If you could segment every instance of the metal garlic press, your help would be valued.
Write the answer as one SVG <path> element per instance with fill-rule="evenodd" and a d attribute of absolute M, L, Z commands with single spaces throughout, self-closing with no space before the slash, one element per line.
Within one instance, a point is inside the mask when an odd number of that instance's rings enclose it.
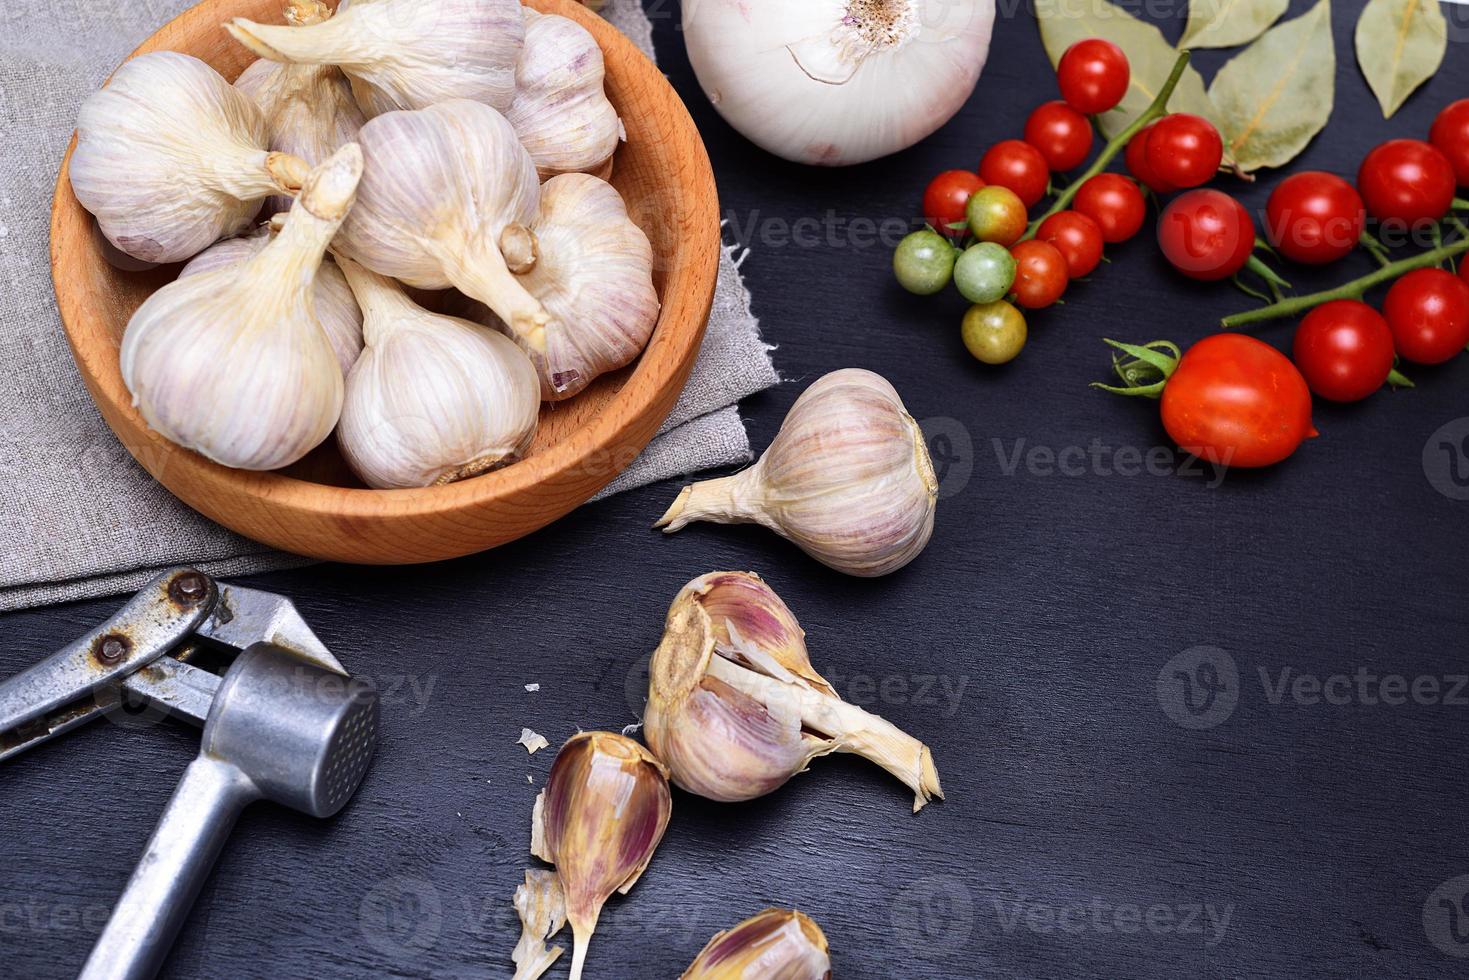
<path fill-rule="evenodd" d="M 319 818 L 335 815 L 354 794 L 370 763 L 378 733 L 378 701 L 372 686 L 354 681 L 308 626 L 289 600 L 271 593 L 220 583 L 193 568 L 177 568 L 159 575 L 101 625 L 25 672 L 0 683 L 0 761 L 125 705 L 141 702 L 203 728 L 201 754 L 189 765 L 111 917 L 80 974 L 84 980 L 139 980 L 154 977 L 244 805 L 266 798 Z M 194 662 L 232 654 L 232 663 L 219 675 Z"/>

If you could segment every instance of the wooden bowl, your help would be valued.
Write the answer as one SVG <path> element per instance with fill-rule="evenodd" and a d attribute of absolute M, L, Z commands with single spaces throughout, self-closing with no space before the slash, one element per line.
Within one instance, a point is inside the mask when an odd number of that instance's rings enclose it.
<path fill-rule="evenodd" d="M 367 490 L 346 468 L 332 439 L 286 472 L 251 472 L 226 468 L 169 442 L 146 426 L 122 381 L 119 365 L 120 338 L 132 313 L 151 292 L 176 277 L 177 265 L 142 271 L 120 269 L 106 256 L 110 249 L 70 189 L 69 165 L 75 137 L 61 165 L 52 210 L 51 265 L 59 309 L 78 368 L 104 418 L 134 458 L 181 500 L 212 519 L 250 538 L 281 549 L 318 558 L 363 563 L 406 563 L 438 560 L 488 549 L 543 527 L 584 502 L 614 478 L 645 446 L 671 411 L 696 358 L 712 302 L 720 247 L 717 194 L 709 159 L 690 116 L 659 70 L 617 30 L 573 0 L 529 0 L 529 7 L 573 19 L 591 32 L 605 53 L 607 94 L 622 116 L 628 138 L 615 157 L 612 180 L 653 245 L 661 313 L 649 345 L 634 366 L 601 378 L 571 401 L 542 407 L 539 429 L 527 458 L 504 469 L 445 487 L 404 490 Z M 281 0 L 206 0 L 167 23 L 132 54 L 169 49 L 195 55 L 233 80 L 253 58 L 219 26 L 233 16 L 281 23 Z"/>

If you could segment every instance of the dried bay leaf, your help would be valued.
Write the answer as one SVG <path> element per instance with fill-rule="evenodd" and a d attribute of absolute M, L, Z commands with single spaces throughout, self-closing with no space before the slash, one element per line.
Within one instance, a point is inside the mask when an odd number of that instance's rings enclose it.
<path fill-rule="evenodd" d="M 1179 49 L 1222 48 L 1243 45 L 1258 37 L 1284 14 L 1289 5 L 1289 0 L 1190 0 L 1188 22 L 1183 36 L 1178 45 Z"/>
<path fill-rule="evenodd" d="M 1447 21 L 1437 0 L 1370 0 L 1358 21 L 1355 34 L 1355 43 L 1359 64 L 1381 106 L 1384 118 L 1390 118 L 1416 89 L 1436 72 L 1445 57 L 1447 46 Z"/>
<path fill-rule="evenodd" d="M 1042 40 L 1053 68 L 1071 44 L 1088 37 L 1100 37 L 1116 43 L 1127 55 L 1132 70 L 1128 91 L 1118 107 L 1097 117 L 1100 127 L 1108 138 L 1115 137 L 1144 112 L 1165 84 L 1179 53 L 1167 42 L 1158 28 L 1135 17 L 1122 8 L 1104 0 L 1037 0 L 1036 12 Z M 1185 70 L 1169 102 L 1170 111 L 1192 113 L 1220 123 L 1200 74 L 1190 65 Z M 1229 166 L 1233 161 L 1227 146 L 1224 163 Z"/>
<path fill-rule="evenodd" d="M 1299 154 L 1327 122 L 1333 109 L 1336 60 L 1331 32 L 1329 0 L 1321 0 L 1311 10 L 1297 18 L 1274 27 L 1221 68 L 1209 90 L 1228 155 L 1232 154 L 1241 172 L 1281 166 Z"/>

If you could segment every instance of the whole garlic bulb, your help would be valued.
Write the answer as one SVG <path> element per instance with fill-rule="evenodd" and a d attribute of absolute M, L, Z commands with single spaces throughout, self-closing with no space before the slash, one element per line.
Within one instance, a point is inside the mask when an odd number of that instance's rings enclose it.
<path fill-rule="evenodd" d="M 602 52 L 593 36 L 575 21 L 556 15 L 544 15 L 525 7 L 523 14 L 526 24 L 524 46 L 516 74 L 516 93 L 505 114 L 530 154 L 542 179 L 561 173 L 577 172 L 600 173 L 608 168 L 622 132 L 621 123 L 603 88 L 605 69 Z"/>
<path fill-rule="evenodd" d="M 656 525 L 671 533 L 693 522 L 758 523 L 788 538 L 817 560 L 847 574 L 872 578 L 901 569 L 924 549 L 932 533 L 938 486 L 922 431 L 893 388 L 883 377 L 863 369 L 842 369 L 819 378 L 794 402 L 772 444 L 752 467 L 731 476 L 686 486 Z"/>
<path fill-rule="evenodd" d="M 349 76 L 355 97 L 370 117 L 397 109 L 421 109 L 452 99 L 474 99 L 503 110 L 509 107 L 515 91 L 515 70 L 525 35 L 518 0 L 355 0 L 327 21 L 301 26 L 261 24 L 239 17 L 224 25 L 231 35 L 260 57 L 281 62 L 338 66 Z"/>
<path fill-rule="evenodd" d="M 684 0 L 683 27 L 689 57 L 700 84 L 717 111 L 737 130 L 767 151 L 798 163 L 834 166 L 864 162 L 911 146 L 947 122 L 971 95 L 987 57 L 995 13 L 995 0 L 741 0 Z"/>
<path fill-rule="evenodd" d="M 680 980 L 830 980 L 831 968 L 827 939 L 818 925 L 806 915 L 794 909 L 769 908 L 712 937 L 687 970 L 681 975 Z"/>
<path fill-rule="evenodd" d="M 307 173 L 306 163 L 288 154 L 268 151 L 268 127 L 258 108 L 208 65 L 191 55 L 159 50 L 125 61 L 106 86 L 83 101 L 78 118 L 76 147 L 70 162 L 70 183 L 80 203 L 95 216 L 105 237 L 124 253 L 148 262 L 163 263 L 185 260 L 218 239 L 247 229 L 266 195 L 295 193 Z"/>
<path fill-rule="evenodd" d="M 172 441 L 227 466 L 256 470 L 274 469 L 296 461 L 325 439 L 337 422 L 344 392 L 339 361 L 316 316 L 313 281 L 326 249 L 351 204 L 364 162 L 356 144 L 348 144 L 310 173 L 279 234 L 246 262 L 179 279 L 159 289 L 138 308 L 127 325 L 121 347 L 121 374 L 147 424 Z"/>
<path fill-rule="evenodd" d="M 363 347 L 362 327 L 363 321 L 362 313 L 340 268 L 327 256 L 318 269 L 312 283 L 316 315 L 336 355 L 344 377 L 351 369 Z M 245 235 L 221 241 L 195 256 L 180 271 L 179 278 L 236 266 L 258 254 L 273 238 L 268 223 Z"/>
<path fill-rule="evenodd" d="M 772 792 L 805 768 L 811 759 L 834 752 L 857 753 L 892 773 L 914 791 L 914 812 L 943 793 L 928 747 L 881 718 L 842 700 L 811 664 L 801 629 L 792 612 L 759 576 L 745 572 L 713 572 L 691 581 L 679 593 L 668 611 L 664 635 L 652 659 L 643 736 L 681 788 L 713 800 L 732 802 L 752 799 Z"/>
<path fill-rule="evenodd" d="M 369 120 L 358 136 L 367 165 L 356 204 L 343 227 L 335 250 L 378 273 L 426 290 L 453 287 L 488 306 L 532 350 L 545 351 L 545 326 L 551 317 L 513 273 L 501 248 L 524 246 L 541 197 L 534 164 L 503 115 L 483 103 L 457 99 L 414 112 L 391 112 Z"/>
<path fill-rule="evenodd" d="M 504 336 L 468 321 L 431 313 L 412 301 L 397 284 L 346 259 L 338 259 L 363 310 L 365 349 L 348 377 L 337 439 L 350 466 L 368 485 L 379 489 L 441 485 L 474 476 L 518 459 L 528 447 L 537 427 L 539 404 L 537 373 L 516 345 Z"/>

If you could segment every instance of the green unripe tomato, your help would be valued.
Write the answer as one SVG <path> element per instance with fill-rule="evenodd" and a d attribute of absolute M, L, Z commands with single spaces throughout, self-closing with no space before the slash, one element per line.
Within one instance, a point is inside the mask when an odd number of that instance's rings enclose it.
<path fill-rule="evenodd" d="M 954 269 L 956 250 L 948 240 L 932 230 L 923 229 L 905 236 L 898 245 L 893 256 L 894 273 L 899 283 L 908 291 L 920 295 L 932 295 L 942 290 L 950 281 Z"/>
<path fill-rule="evenodd" d="M 960 255 L 953 270 L 955 284 L 961 294 L 972 303 L 981 304 L 992 303 L 1003 298 L 1011 290 L 1016 274 L 1016 260 L 1006 248 L 994 243 L 983 242 L 971 246 Z"/>
<path fill-rule="evenodd" d="M 991 303 L 974 305 L 965 313 L 962 324 L 962 339 L 969 352 L 979 361 L 993 365 L 1004 364 L 1014 359 L 1024 347 L 1027 337 L 1027 326 L 1023 314 L 1013 305 L 1002 300 Z"/>
<path fill-rule="evenodd" d="M 992 242 L 1007 247 L 1015 243 L 1026 231 L 1028 219 L 1028 211 L 1019 196 L 1006 187 L 992 184 L 977 190 L 969 199 L 966 205 L 966 220 L 970 233 L 981 242 Z"/>

